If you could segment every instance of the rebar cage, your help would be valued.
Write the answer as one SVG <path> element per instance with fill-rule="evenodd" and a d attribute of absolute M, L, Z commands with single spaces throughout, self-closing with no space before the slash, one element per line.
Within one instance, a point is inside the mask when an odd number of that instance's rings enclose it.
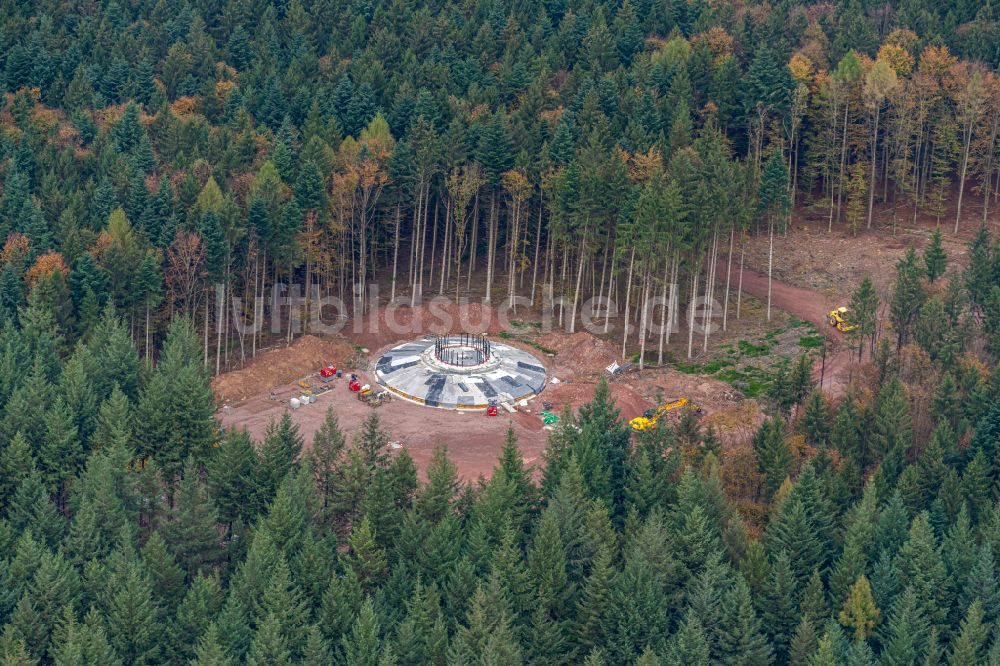
<path fill-rule="evenodd" d="M 491 349 L 490 342 L 485 335 L 477 334 L 462 333 L 457 335 L 439 336 L 435 339 L 434 356 L 439 362 L 458 367 L 468 367 L 480 365 L 485 363 L 491 358 Z"/>

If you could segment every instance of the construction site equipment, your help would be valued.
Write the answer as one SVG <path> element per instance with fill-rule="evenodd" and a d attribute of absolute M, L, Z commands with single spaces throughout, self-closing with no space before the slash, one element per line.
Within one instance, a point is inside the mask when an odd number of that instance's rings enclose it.
<path fill-rule="evenodd" d="M 499 406 L 497 400 L 490 400 L 487 406 L 486 413 L 486 417 L 494 417 L 499 416 Z"/>
<path fill-rule="evenodd" d="M 353 392 L 359 392 L 361 389 L 361 385 L 356 376 L 352 374 L 348 386 L 349 390 Z"/>
<path fill-rule="evenodd" d="M 357 393 L 357 399 L 362 402 L 371 407 L 376 407 L 381 406 L 383 402 L 389 401 L 391 398 L 388 391 L 381 391 L 377 392 L 373 391 L 369 385 L 364 385 Z"/>
<path fill-rule="evenodd" d="M 301 401 L 297 398 L 291 398 L 289 402 L 289 407 L 293 410 L 294 410 L 298 409 L 301 405 Z"/>
<path fill-rule="evenodd" d="M 560 417 L 549 411 L 542 411 L 541 416 L 543 420 L 543 425 L 547 426 L 552 425 L 559 421 L 559 418 Z"/>
<path fill-rule="evenodd" d="M 637 431 L 645 431 L 655 427 L 659 419 L 673 410 L 687 406 L 690 403 L 686 397 L 682 397 L 665 403 L 654 409 L 646 410 L 643 415 L 632 419 L 629 423 L 632 428 Z"/>
<path fill-rule="evenodd" d="M 842 306 L 829 312 L 827 316 L 829 324 L 834 327 L 839 331 L 844 332 L 848 332 L 853 330 L 857 327 L 849 322 L 849 311 L 847 307 Z"/>
<path fill-rule="evenodd" d="M 325 383 L 331 381 L 339 376 L 337 368 L 331 365 L 323 368 L 320 371 L 320 380 Z"/>

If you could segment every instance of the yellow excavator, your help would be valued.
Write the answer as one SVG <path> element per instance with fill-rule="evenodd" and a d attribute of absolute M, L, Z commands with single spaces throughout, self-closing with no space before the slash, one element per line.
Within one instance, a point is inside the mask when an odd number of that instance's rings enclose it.
<path fill-rule="evenodd" d="M 828 321 L 830 325 L 834 327 L 839 331 L 844 332 L 848 332 L 855 329 L 855 325 L 849 323 L 849 312 L 847 307 L 842 306 L 834 310 L 833 310 L 828 313 Z"/>
<path fill-rule="evenodd" d="M 655 428 L 658 421 L 661 417 L 673 410 L 687 406 L 690 403 L 686 397 L 679 398 L 665 403 L 654 409 L 649 409 L 641 416 L 633 418 L 629 423 L 632 429 L 641 432 Z"/>

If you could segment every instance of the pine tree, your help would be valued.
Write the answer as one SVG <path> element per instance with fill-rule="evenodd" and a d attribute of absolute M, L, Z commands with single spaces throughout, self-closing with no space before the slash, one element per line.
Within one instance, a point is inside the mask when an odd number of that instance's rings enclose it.
<path fill-rule="evenodd" d="M 313 438 L 312 445 L 308 454 L 317 477 L 317 489 L 324 510 L 330 509 L 334 496 L 334 488 L 336 484 L 346 440 L 333 409 L 329 408 L 326 413 L 323 422 Z"/>
<path fill-rule="evenodd" d="M 688 614 L 682 621 L 677 631 L 671 638 L 663 663 L 667 666 L 708 666 L 710 659 L 709 647 L 706 633 L 697 618 Z"/>
<path fill-rule="evenodd" d="M 344 576 L 334 576 L 324 594 L 318 616 L 320 626 L 328 640 L 332 643 L 338 643 L 350 630 L 364 600 L 364 592 L 355 572 L 350 568 L 345 571 Z"/>

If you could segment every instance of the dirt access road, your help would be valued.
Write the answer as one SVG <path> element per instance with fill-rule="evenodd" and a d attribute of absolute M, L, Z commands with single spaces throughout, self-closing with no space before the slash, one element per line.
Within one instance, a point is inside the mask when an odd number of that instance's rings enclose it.
<path fill-rule="evenodd" d="M 815 325 L 820 333 L 826 336 L 828 343 L 825 361 L 818 359 L 813 369 L 817 383 L 822 379 L 822 389 L 834 396 L 842 395 L 846 391 L 849 381 L 848 375 L 851 362 L 851 351 L 846 347 L 843 334 L 828 324 L 827 315 L 828 311 L 847 303 L 835 303 L 821 292 L 800 287 L 771 279 L 771 308 L 777 308 Z M 742 279 L 742 290 L 766 304 L 768 295 L 768 276 L 744 267 Z M 717 277 L 725 281 L 728 263 L 722 259 L 717 264 Z M 734 290 L 740 285 L 740 272 L 738 266 L 734 266 L 731 285 Z"/>

